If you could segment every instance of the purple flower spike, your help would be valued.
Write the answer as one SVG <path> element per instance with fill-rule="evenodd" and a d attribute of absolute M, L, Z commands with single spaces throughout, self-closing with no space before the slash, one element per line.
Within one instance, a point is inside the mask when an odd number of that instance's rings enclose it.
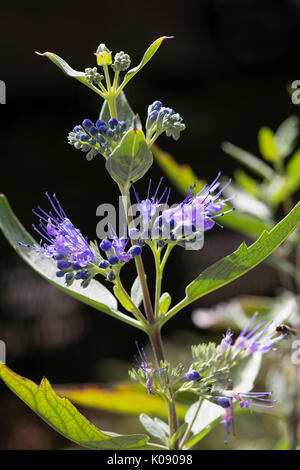
<path fill-rule="evenodd" d="M 154 195 L 150 197 L 150 193 L 152 182 L 151 178 L 149 181 L 146 199 L 140 200 L 139 196 L 135 189 L 133 185 L 132 185 L 138 205 L 138 208 L 141 214 L 143 221 L 144 228 L 148 229 L 151 220 L 156 214 L 159 207 L 163 204 L 162 202 L 165 195 L 166 195 L 166 199 L 164 203 L 166 207 L 169 198 L 170 192 L 166 186 L 163 191 L 160 191 L 159 191 L 163 180 L 163 178 L 161 178 L 156 188 Z M 159 192 L 162 193 L 158 196 Z"/>
<path fill-rule="evenodd" d="M 146 385 L 149 394 L 155 395 L 155 394 L 152 390 L 151 379 L 154 373 L 166 369 L 166 367 L 164 368 L 157 369 L 153 369 L 148 362 L 145 352 L 143 348 L 139 348 L 137 341 L 136 344 L 138 352 L 139 357 L 135 356 L 136 364 L 137 362 L 136 367 L 139 369 L 143 370 L 147 378 Z"/>
<path fill-rule="evenodd" d="M 226 335 L 223 335 L 223 338 L 220 344 L 219 349 L 221 354 L 225 352 L 230 346 L 232 343 L 232 336 L 233 334 L 229 328 L 226 332 Z"/>
<path fill-rule="evenodd" d="M 278 341 L 284 338 L 287 335 L 276 336 L 276 329 L 269 330 L 272 324 L 272 321 L 267 324 L 264 328 L 260 328 L 267 322 L 263 321 L 259 322 L 255 327 L 250 330 L 252 324 L 258 315 L 258 314 L 257 311 L 235 341 L 234 346 L 236 348 L 244 351 L 244 355 L 246 356 L 257 351 L 264 353 L 274 349 L 274 344 Z"/>
<path fill-rule="evenodd" d="M 86 238 L 83 237 L 79 229 L 76 229 L 68 218 L 54 193 L 53 198 L 46 194 L 53 211 L 48 213 L 39 207 L 37 211 L 32 211 L 40 220 L 39 228 L 33 226 L 35 231 L 40 235 L 45 242 L 38 247 L 21 244 L 42 253 L 45 257 L 59 260 L 59 269 L 68 267 L 72 265 L 76 265 L 77 269 L 83 268 L 95 262 L 97 258 L 96 255 L 90 246 Z"/>

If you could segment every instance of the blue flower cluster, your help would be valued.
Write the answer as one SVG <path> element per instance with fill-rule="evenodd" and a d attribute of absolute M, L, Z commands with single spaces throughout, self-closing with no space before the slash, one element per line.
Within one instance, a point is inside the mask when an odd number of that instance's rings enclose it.
<path fill-rule="evenodd" d="M 196 182 L 190 189 L 184 200 L 180 204 L 175 204 L 169 208 L 167 205 L 169 199 L 170 191 L 166 187 L 159 195 L 162 178 L 160 181 L 153 196 L 150 198 L 151 179 L 149 183 L 146 199 L 140 200 L 139 196 L 133 187 L 139 211 L 141 215 L 141 229 L 132 228 L 129 233 L 130 237 L 138 240 L 141 246 L 146 243 L 151 243 L 156 240 L 158 247 L 163 247 L 166 243 L 177 244 L 187 249 L 197 250 L 203 247 L 204 232 L 212 229 L 215 224 L 217 223 L 215 219 L 232 210 L 221 212 L 226 204 L 232 197 L 225 199 L 221 198 L 223 191 L 230 182 L 230 179 L 220 190 L 220 173 L 219 173 L 212 183 L 205 186 L 195 196 L 194 192 Z"/>
<path fill-rule="evenodd" d="M 176 140 L 178 140 L 181 132 L 186 128 L 182 121 L 182 117 L 172 109 L 162 105 L 161 101 L 156 101 L 148 107 L 148 114 L 146 124 L 147 136 L 150 141 L 153 138 L 155 141 L 157 137 L 164 132 L 166 132 L 167 137 L 172 136 Z"/>
<path fill-rule="evenodd" d="M 86 287 L 92 278 L 99 272 L 98 265 L 100 259 L 100 255 L 97 251 L 96 247 L 90 245 L 85 237 L 84 238 L 79 229 L 75 228 L 67 216 L 55 195 L 55 193 L 52 198 L 46 193 L 53 211 L 46 212 L 40 206 L 37 211 L 33 210 L 34 214 L 39 217 L 39 228 L 33 225 L 34 230 L 42 237 L 44 243 L 39 246 L 24 245 L 20 242 L 21 245 L 31 248 L 41 253 L 47 258 L 53 258 L 57 264 L 57 268 L 56 277 L 65 277 L 66 285 L 71 285 L 75 279 L 82 281 L 82 287 Z"/>
<path fill-rule="evenodd" d="M 111 237 L 111 239 L 106 238 L 101 241 L 100 245 L 100 249 L 106 254 L 107 260 L 102 260 L 99 264 L 99 268 L 106 270 L 107 274 L 107 278 L 110 282 L 115 280 L 116 272 L 121 268 L 123 264 L 129 262 L 133 257 L 141 255 L 142 249 L 139 245 L 134 245 L 130 247 L 128 251 L 125 251 L 127 245 L 129 241 L 129 238 L 123 237 L 119 238 L 113 230 L 111 226 L 109 226 Z"/>
<path fill-rule="evenodd" d="M 115 147 L 120 141 L 124 134 L 127 126 L 125 121 L 119 121 L 112 117 L 107 123 L 103 120 L 99 120 L 94 124 L 91 120 L 87 119 L 83 120 L 82 125 L 76 125 L 73 130 L 68 136 L 68 142 L 76 148 L 84 152 L 88 152 L 86 156 L 87 160 L 91 160 L 98 154 L 104 154 L 108 157 Z"/>

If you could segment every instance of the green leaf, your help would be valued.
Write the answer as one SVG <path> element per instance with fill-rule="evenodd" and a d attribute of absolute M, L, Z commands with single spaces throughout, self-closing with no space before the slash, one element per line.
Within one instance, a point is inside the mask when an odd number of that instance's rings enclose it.
<path fill-rule="evenodd" d="M 161 297 L 159 303 L 159 313 L 162 315 L 166 314 L 168 310 L 171 303 L 171 297 L 169 293 L 165 292 Z"/>
<path fill-rule="evenodd" d="M 141 323 L 132 318 L 123 314 L 117 310 L 117 304 L 116 300 L 109 290 L 97 281 L 93 279 L 87 288 L 83 288 L 75 283 L 68 287 L 64 284 L 64 280 L 55 276 L 56 268 L 54 261 L 45 257 L 36 251 L 20 245 L 20 241 L 25 244 L 29 244 L 33 246 L 39 246 L 36 242 L 21 224 L 13 212 L 5 196 L 0 193 L 0 228 L 6 238 L 17 253 L 25 262 L 39 274 L 51 283 L 69 295 L 99 310 L 143 330 Z"/>
<path fill-rule="evenodd" d="M 133 311 L 133 307 L 131 303 L 123 292 L 119 287 L 115 285 L 113 289 L 116 297 L 120 302 L 123 307 L 128 311 L 131 312 Z"/>
<path fill-rule="evenodd" d="M 101 96 L 104 97 L 103 93 L 96 87 L 87 80 L 84 72 L 77 71 L 72 68 L 71 67 L 67 62 L 57 55 L 53 53 L 49 52 L 42 53 L 36 52 L 39 55 L 47 57 L 56 65 L 67 75 L 79 81 L 90 88 L 95 92 Z"/>
<path fill-rule="evenodd" d="M 56 395 L 47 379 L 45 377 L 38 386 L 33 382 L 16 374 L 4 365 L 0 363 L 0 377 L 10 389 L 50 426 L 65 437 L 81 446 L 93 449 L 131 449 L 139 447 L 144 447 L 147 443 L 148 437 L 145 435 L 113 435 L 103 432 L 91 423 L 66 399 Z"/>
<path fill-rule="evenodd" d="M 165 443 L 167 436 L 164 429 L 160 426 L 158 422 L 156 422 L 151 418 L 145 414 L 143 412 L 140 416 L 140 421 L 143 426 L 148 433 L 153 437 L 157 439 L 162 443 Z"/>
<path fill-rule="evenodd" d="M 119 89 L 123 89 L 126 84 L 140 71 L 153 56 L 156 53 L 160 46 L 162 42 L 166 39 L 170 39 L 171 37 L 164 36 L 159 38 L 151 44 L 145 53 L 142 60 L 139 65 L 129 70 L 126 74 L 123 81 L 120 86 Z"/>
<path fill-rule="evenodd" d="M 157 162 L 173 184 L 185 197 L 186 195 L 192 185 L 196 182 L 195 193 L 201 190 L 205 184 L 205 181 L 198 179 L 191 167 L 185 164 L 183 165 L 178 164 L 174 158 L 169 154 L 161 150 L 157 145 L 153 145 L 151 149 Z M 264 220 L 260 220 L 258 217 L 248 213 L 237 211 L 233 211 L 222 217 L 222 224 L 239 232 L 247 236 L 250 236 L 256 239 L 265 229 L 269 230 L 272 226 Z M 275 175 L 272 169 L 270 169 L 271 173 Z M 269 167 L 262 162 L 263 166 Z"/>
<path fill-rule="evenodd" d="M 144 134 L 141 130 L 137 129 L 138 130 L 129 130 L 123 137 L 120 144 L 115 149 L 106 161 L 106 168 L 113 179 L 125 189 L 129 189 L 132 182 L 135 182 L 141 178 L 149 169 L 153 162 L 153 157 L 147 145 Z"/>
<path fill-rule="evenodd" d="M 128 102 L 124 92 L 121 92 L 116 99 L 116 105 L 117 117 L 119 121 L 125 121 L 128 128 L 133 128 L 133 121 L 136 117 L 136 122 L 137 128 L 142 129 L 142 125 L 139 117 L 135 115 Z M 107 101 L 104 101 L 101 110 L 99 118 L 107 122 L 108 122 L 111 117 Z"/>
<path fill-rule="evenodd" d="M 223 151 L 256 174 L 264 179 L 270 180 L 271 181 L 275 174 L 272 168 L 261 160 L 261 159 L 254 155 L 234 145 L 229 142 L 224 142 L 221 147 Z"/>
<path fill-rule="evenodd" d="M 277 147 L 277 145 L 274 133 L 271 129 L 265 126 L 259 130 L 258 137 L 258 143 L 260 151 L 263 157 L 268 161 L 273 162 L 278 159 L 280 155 L 279 155 Z"/>
<path fill-rule="evenodd" d="M 131 288 L 130 296 L 136 306 L 139 307 L 141 304 L 143 300 L 143 294 L 139 276 L 137 276 Z"/>
<path fill-rule="evenodd" d="M 55 389 L 59 395 L 67 398 L 77 405 L 91 408 L 104 410 L 117 413 L 138 415 L 144 413 L 151 415 L 157 415 L 166 419 L 168 415 L 164 400 L 157 395 L 151 395 L 146 392 L 144 387 L 136 383 L 122 382 L 106 388 L 92 384 L 68 385 L 56 385 Z M 180 404 L 177 405 L 177 411 L 179 419 L 183 419 L 187 410 L 186 405 Z"/>
<path fill-rule="evenodd" d="M 299 134 L 299 118 L 296 116 L 291 116 L 282 123 L 278 128 L 275 135 L 276 143 L 280 156 L 284 158 L 290 154 L 293 150 L 296 140 Z"/>
<path fill-rule="evenodd" d="M 235 178 L 235 181 L 246 191 L 254 197 L 258 197 L 259 195 L 259 183 L 245 172 L 242 170 L 236 170 L 234 174 Z"/>

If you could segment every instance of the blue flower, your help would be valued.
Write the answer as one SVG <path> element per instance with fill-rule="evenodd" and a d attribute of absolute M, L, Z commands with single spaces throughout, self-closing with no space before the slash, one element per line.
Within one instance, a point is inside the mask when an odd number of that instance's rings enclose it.
<path fill-rule="evenodd" d="M 185 129 L 185 125 L 182 121 L 182 117 L 171 108 L 164 107 L 160 101 L 156 101 L 148 107 L 148 115 L 146 123 L 147 137 L 149 141 L 154 142 L 159 135 L 165 132 L 167 136 L 172 136 L 176 140 L 178 140 L 181 132 Z"/>
<path fill-rule="evenodd" d="M 149 229 L 158 212 L 158 209 L 163 206 L 162 202 L 165 195 L 167 196 L 164 202 L 165 207 L 167 205 L 170 193 L 170 191 L 166 186 L 159 196 L 160 187 L 164 178 L 162 177 L 159 182 L 153 195 L 150 198 L 150 194 L 152 182 L 151 178 L 149 181 L 146 199 L 140 200 L 139 196 L 135 189 L 133 185 L 132 185 L 138 205 L 138 209 L 140 212 L 142 217 L 142 221 L 143 231 Z"/>
<path fill-rule="evenodd" d="M 125 229 L 124 232 L 124 236 L 119 238 L 113 229 L 114 228 L 110 225 L 108 226 L 111 238 L 111 239 L 106 238 L 102 240 L 99 246 L 105 253 L 107 257 L 107 261 L 105 260 L 101 261 L 99 265 L 100 269 L 106 269 L 114 267 L 116 268 L 115 275 L 123 264 L 129 262 L 132 258 L 141 254 L 142 248 L 138 245 L 134 245 L 130 247 L 128 251 L 126 251 L 126 248 L 130 239 L 125 237 Z M 108 275 L 114 271 L 110 271 L 106 273 L 109 280 L 114 280 L 112 274 Z"/>
<path fill-rule="evenodd" d="M 231 427 L 233 428 L 234 424 L 233 419 L 233 400 L 237 400 L 241 408 L 247 408 L 250 406 L 256 406 L 260 407 L 267 408 L 273 407 L 273 403 L 275 403 L 275 400 L 270 399 L 272 392 L 236 392 L 227 390 L 223 392 L 224 397 L 218 397 L 216 403 L 225 409 L 222 415 L 222 419 L 225 426 L 225 439 L 224 441 L 227 445 L 227 437 Z"/>
<path fill-rule="evenodd" d="M 230 346 L 232 343 L 232 336 L 233 334 L 230 329 L 227 329 L 226 334 L 227 335 L 223 335 L 223 338 L 219 346 L 219 350 L 220 354 L 224 353 Z"/>
<path fill-rule="evenodd" d="M 191 381 L 196 381 L 200 379 L 200 375 L 197 370 L 192 370 L 188 372 L 185 375 L 186 380 Z"/>
<path fill-rule="evenodd" d="M 259 312 L 256 312 L 235 341 L 234 346 L 235 348 L 243 351 L 245 356 L 246 356 L 257 351 L 264 353 L 268 352 L 274 349 L 274 344 L 285 337 L 285 335 L 276 336 L 276 329 L 269 330 L 273 322 L 271 320 L 264 328 L 260 328 L 267 323 L 266 321 L 262 321 L 257 324 L 252 330 L 249 330 L 252 324 L 256 318 Z"/>
<path fill-rule="evenodd" d="M 53 211 L 48 213 L 39 207 L 37 212 L 34 209 L 33 213 L 38 216 L 40 221 L 39 228 L 33 225 L 34 230 L 41 236 L 44 241 L 39 247 L 21 244 L 42 253 L 46 258 L 52 258 L 57 261 L 57 267 L 59 270 L 56 276 L 61 277 L 66 274 L 66 281 L 70 282 L 74 279 L 69 274 L 74 270 L 81 270 L 88 267 L 90 270 L 81 271 L 90 274 L 80 278 L 86 280 L 96 274 L 95 267 L 95 263 L 98 264 L 98 255 L 89 244 L 86 238 L 82 236 L 80 230 L 75 227 L 67 216 L 54 193 L 53 200 L 47 192 L 46 194 Z"/>

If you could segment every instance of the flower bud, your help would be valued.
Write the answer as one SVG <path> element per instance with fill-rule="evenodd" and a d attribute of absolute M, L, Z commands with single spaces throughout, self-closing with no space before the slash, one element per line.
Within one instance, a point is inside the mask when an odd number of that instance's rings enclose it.
<path fill-rule="evenodd" d="M 100 66 L 107 65 L 111 65 L 112 63 L 111 51 L 104 45 L 106 44 L 100 44 L 97 49 L 96 53 L 97 59 L 97 64 Z"/>

